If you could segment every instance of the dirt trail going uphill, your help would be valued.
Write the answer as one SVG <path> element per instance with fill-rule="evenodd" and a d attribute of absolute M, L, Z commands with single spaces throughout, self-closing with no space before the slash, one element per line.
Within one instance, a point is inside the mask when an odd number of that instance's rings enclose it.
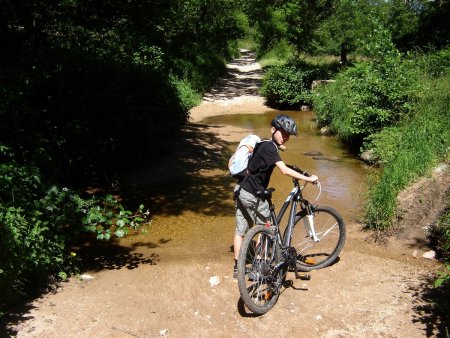
<path fill-rule="evenodd" d="M 241 57 L 230 62 L 227 66 L 228 71 L 226 75 L 217 81 L 217 83 L 211 88 L 210 92 L 205 94 L 200 105 L 191 109 L 191 121 L 198 122 L 204 118 L 209 116 L 240 113 L 253 114 L 257 114 L 272 110 L 264 105 L 264 98 L 258 94 L 262 79 L 263 71 L 259 63 L 255 62 L 255 57 L 253 52 L 245 51 Z"/>
<path fill-rule="evenodd" d="M 328 268 L 312 272 L 310 281 L 295 281 L 290 273 L 287 278 L 293 281 L 293 287 L 284 289 L 275 307 L 266 316 L 254 316 L 245 309 L 240 300 L 236 281 L 231 277 L 232 259 L 231 246 L 234 224 L 232 203 L 223 202 L 227 212 L 221 213 L 211 205 L 200 209 L 186 207 L 165 217 L 163 222 L 156 218 L 146 235 L 130 236 L 124 240 L 107 243 L 84 272 L 94 278 L 85 280 L 73 278 L 59 286 L 56 290 L 33 300 L 13 316 L 5 335 L 21 337 L 150 337 L 158 336 L 179 337 L 414 337 L 436 336 L 443 317 L 436 311 L 436 300 L 431 285 L 435 270 L 440 267 L 435 261 L 423 258 L 422 254 L 428 251 L 424 221 L 408 225 L 415 230 L 393 238 L 384 245 L 375 245 L 367 233 L 361 232 L 359 224 L 347 224 L 348 230 L 347 241 L 338 263 Z M 203 103 L 191 111 L 192 124 L 187 128 L 187 146 L 171 164 L 170 159 L 162 163 L 157 175 L 164 181 L 164 169 L 174 167 L 194 172 L 203 180 L 209 180 L 212 187 L 223 173 L 216 167 L 201 167 L 214 162 L 214 156 L 218 152 L 221 142 L 239 139 L 241 130 L 224 126 L 211 126 L 201 123 L 202 118 L 212 114 L 260 113 L 269 109 L 263 105 L 263 99 L 256 94 L 261 72 L 249 53 L 244 52 L 242 58 L 231 63 L 228 74 L 205 98 Z M 431 211 L 439 209 L 437 201 L 442 197 L 434 188 L 448 187 L 448 170 L 435 174 L 433 184 L 422 185 L 420 197 Z M 222 200 L 231 200 L 230 186 L 225 186 L 222 193 L 216 185 L 214 192 Z M 208 225 L 201 233 L 196 232 L 194 226 L 199 220 Z M 219 276 L 220 284 L 212 287 L 209 282 L 211 276 Z M 418 192 L 411 191 L 407 203 L 413 203 Z M 146 175 L 138 176 L 136 188 L 145 182 Z M 202 162 L 192 160 L 192 155 L 201 153 Z M 415 204 L 408 209 L 419 211 Z"/>

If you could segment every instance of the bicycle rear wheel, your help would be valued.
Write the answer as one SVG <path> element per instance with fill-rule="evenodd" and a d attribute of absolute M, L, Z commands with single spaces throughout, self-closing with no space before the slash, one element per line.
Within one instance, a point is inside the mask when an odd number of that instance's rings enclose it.
<path fill-rule="evenodd" d="M 281 258 L 281 252 L 274 233 L 269 228 L 262 226 L 254 226 L 246 235 L 242 244 L 238 261 L 238 284 L 241 297 L 248 309 L 257 314 L 264 314 L 274 306 L 278 299 L 282 283 L 284 272 L 282 268 L 278 272 L 274 272 L 274 268 L 279 262 Z"/>
<path fill-rule="evenodd" d="M 346 233 L 345 223 L 339 213 L 333 208 L 325 206 L 318 206 L 314 208 L 314 226 L 316 235 L 319 241 L 315 241 L 307 232 L 307 228 L 304 224 L 307 215 L 299 214 L 296 216 L 294 228 L 291 241 L 291 246 L 295 248 L 297 252 L 297 269 L 305 272 L 326 267 L 335 262 L 345 243 Z"/>

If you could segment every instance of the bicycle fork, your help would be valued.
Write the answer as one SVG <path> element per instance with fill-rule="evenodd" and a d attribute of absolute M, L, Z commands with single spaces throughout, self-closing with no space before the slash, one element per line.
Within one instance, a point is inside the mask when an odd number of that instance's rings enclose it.
<path fill-rule="evenodd" d="M 314 216 L 310 205 L 307 205 L 305 209 L 307 213 L 303 220 L 306 231 L 308 235 L 313 241 L 318 242 L 321 240 L 317 237 L 315 230 L 314 221 Z"/>

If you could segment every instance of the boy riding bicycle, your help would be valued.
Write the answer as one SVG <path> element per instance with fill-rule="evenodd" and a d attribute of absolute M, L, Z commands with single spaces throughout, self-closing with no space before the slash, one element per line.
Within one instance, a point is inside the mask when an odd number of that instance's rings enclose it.
<path fill-rule="evenodd" d="M 287 167 L 279 155 L 278 151 L 279 147 L 289 141 L 290 135 L 298 136 L 296 123 L 288 115 L 278 115 L 271 121 L 271 140 L 258 143 L 254 151 L 251 159 L 248 165 L 248 170 L 249 174 L 240 180 L 234 190 L 236 203 L 236 229 L 234 237 L 234 262 L 233 277 L 237 279 L 237 262 L 244 235 L 254 223 L 259 224 L 264 224 L 270 215 L 269 205 L 267 201 L 256 198 L 257 191 L 263 191 L 267 189 L 271 175 L 276 165 L 281 173 L 290 177 L 314 183 L 318 180 L 317 175 L 305 176 Z"/>

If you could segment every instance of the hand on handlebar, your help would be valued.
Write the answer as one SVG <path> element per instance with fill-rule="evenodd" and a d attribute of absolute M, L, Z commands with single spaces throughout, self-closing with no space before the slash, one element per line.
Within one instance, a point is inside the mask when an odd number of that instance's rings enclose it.
<path fill-rule="evenodd" d="M 307 178 L 309 179 L 304 181 L 308 182 L 315 184 L 318 184 L 318 176 L 309 174 L 308 172 L 302 170 L 296 166 L 294 165 L 287 165 L 287 167 L 303 175 L 304 176 L 309 177 Z"/>
<path fill-rule="evenodd" d="M 312 184 L 317 184 L 318 182 L 318 176 L 314 175 L 310 175 L 312 176 L 309 176 L 309 182 L 314 183 Z"/>

